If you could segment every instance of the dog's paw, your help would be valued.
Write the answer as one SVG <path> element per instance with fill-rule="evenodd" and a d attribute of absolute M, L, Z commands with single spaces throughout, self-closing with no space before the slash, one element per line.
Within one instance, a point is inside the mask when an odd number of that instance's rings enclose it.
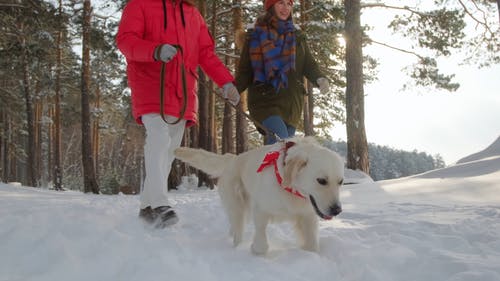
<path fill-rule="evenodd" d="M 252 253 L 256 255 L 264 255 L 267 253 L 268 249 L 269 248 L 267 243 L 258 243 L 254 242 L 253 244 L 252 242 L 251 249 Z"/>
<path fill-rule="evenodd" d="M 233 246 L 236 247 L 242 242 L 242 231 L 238 231 L 230 230 L 230 237 L 232 238 L 233 242 Z"/>
<path fill-rule="evenodd" d="M 242 239 L 241 238 L 233 237 L 233 246 L 236 247 L 242 242 Z"/>
<path fill-rule="evenodd" d="M 310 242 L 311 243 L 307 243 L 303 244 L 301 248 L 306 251 L 315 252 L 319 252 L 319 247 L 318 243 Z"/>

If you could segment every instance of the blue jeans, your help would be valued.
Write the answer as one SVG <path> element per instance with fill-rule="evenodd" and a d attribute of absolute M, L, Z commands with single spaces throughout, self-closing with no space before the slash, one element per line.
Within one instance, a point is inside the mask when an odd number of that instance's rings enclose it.
<path fill-rule="evenodd" d="M 281 117 L 277 115 L 272 115 L 264 120 L 262 123 L 270 132 L 274 132 L 279 138 L 284 139 L 292 137 L 295 135 L 296 128 L 285 123 Z M 269 136 L 264 136 L 264 144 L 266 145 L 275 143 L 277 141 L 273 134 Z"/>

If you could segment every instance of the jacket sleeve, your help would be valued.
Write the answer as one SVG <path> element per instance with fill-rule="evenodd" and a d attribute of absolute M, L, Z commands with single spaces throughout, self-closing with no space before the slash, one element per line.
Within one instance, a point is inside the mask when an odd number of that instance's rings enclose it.
<path fill-rule="evenodd" d="M 311 82 L 318 87 L 317 83 L 317 79 L 323 77 L 325 77 L 320 70 L 318 65 L 311 52 L 307 43 L 307 40 L 305 36 L 306 35 L 300 34 L 302 43 L 304 46 L 304 56 L 305 62 L 304 67 L 305 71 L 304 72 L 304 76 Z"/>
<path fill-rule="evenodd" d="M 199 46 L 199 64 L 205 73 L 220 87 L 227 83 L 234 81 L 234 78 L 230 72 L 227 68 L 218 57 L 215 52 L 215 44 L 209 32 L 205 22 L 201 16 L 199 15 L 201 23 L 200 27 Z"/>
<path fill-rule="evenodd" d="M 142 39 L 145 31 L 145 23 L 143 9 L 139 1 L 131 0 L 126 6 L 123 11 L 116 39 L 117 46 L 128 60 L 144 62 L 150 62 L 154 61 L 153 54 L 155 47 L 159 44 Z"/>
<path fill-rule="evenodd" d="M 247 34 L 243 47 L 241 51 L 240 58 L 236 75 L 236 85 L 240 93 L 244 91 L 249 87 L 252 82 L 253 78 L 253 71 L 250 59 L 249 50 L 249 38 L 248 34 Z"/>

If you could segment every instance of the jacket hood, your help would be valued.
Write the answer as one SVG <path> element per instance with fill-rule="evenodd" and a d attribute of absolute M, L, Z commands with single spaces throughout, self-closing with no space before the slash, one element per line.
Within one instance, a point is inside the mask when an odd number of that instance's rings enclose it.
<path fill-rule="evenodd" d="M 185 21 L 183 5 L 186 3 L 187 4 L 194 6 L 194 2 L 191 0 L 180 0 L 181 17 L 182 21 L 183 27 L 185 27 Z M 168 21 L 167 16 L 167 10 L 166 12 L 167 7 L 166 2 L 168 0 L 162 0 L 163 12 L 163 26 L 165 31 L 167 28 Z"/>

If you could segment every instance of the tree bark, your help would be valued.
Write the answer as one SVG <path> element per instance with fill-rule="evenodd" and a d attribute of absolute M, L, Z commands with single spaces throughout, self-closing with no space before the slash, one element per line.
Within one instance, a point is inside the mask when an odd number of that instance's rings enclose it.
<path fill-rule="evenodd" d="M 1 109 L 3 128 L 3 133 L 1 137 L 2 141 L 1 140 L 2 147 L 0 147 L 2 151 L 2 179 L 5 183 L 9 181 L 9 154 L 10 132 L 10 122 L 7 113 L 5 109 Z"/>
<path fill-rule="evenodd" d="M 224 108 L 223 117 L 221 147 L 222 145 L 222 153 L 235 153 L 235 148 L 234 143 L 235 145 L 234 130 L 234 122 L 232 118 L 234 113 L 233 107 L 226 102 L 224 102 Z M 230 62 L 228 56 L 225 56 L 224 61 L 225 65 L 228 66 Z M 230 47 L 230 43 L 227 39 L 224 46 L 227 51 Z M 233 23 L 233 34 L 236 28 Z M 234 18 L 234 9 L 233 10 L 233 20 Z M 233 1 L 233 7 L 235 2 Z"/>
<path fill-rule="evenodd" d="M 52 170 L 53 176 L 54 189 L 59 191 L 63 189 L 62 186 L 62 179 L 61 156 L 61 123 L 60 110 L 61 104 L 60 100 L 61 92 L 61 82 L 62 60 L 62 38 L 63 34 L 62 11 L 62 0 L 59 0 L 58 15 L 59 13 L 59 29 L 57 33 L 56 46 L 57 49 L 56 68 L 55 95 L 54 100 L 54 112 L 53 127 L 54 131 L 53 138 L 53 153 Z"/>
<path fill-rule="evenodd" d="M 304 121 L 303 119 L 304 133 L 306 136 L 310 136 L 314 135 L 314 122 L 313 124 L 314 114 L 313 110 L 314 108 L 314 101 L 312 93 L 312 88 L 309 82 L 305 79 L 303 79 L 306 90 L 308 94 L 304 98 L 304 106 L 303 113 Z M 302 0 L 300 2 L 300 23 L 303 29 L 306 25 L 308 18 L 306 11 L 310 9 L 310 1 Z"/>
<path fill-rule="evenodd" d="M 0 182 L 5 182 L 4 171 L 5 171 L 4 158 L 4 151 L 5 135 L 4 135 L 6 124 L 4 120 L 4 111 L 1 107 L 0 110 L 0 124 L 2 124 L 2 126 L 0 126 L 0 128 L 4 128 L 3 129 L 0 133 Z"/>
<path fill-rule="evenodd" d="M 207 85 L 205 73 L 200 69 L 198 69 L 199 78 L 198 79 L 199 85 L 198 89 L 199 107 L 199 121 L 198 134 L 192 134 L 199 139 L 197 139 L 197 143 L 193 143 L 194 147 L 198 147 L 203 149 L 210 150 L 210 137 L 209 133 L 210 129 L 209 114 L 209 90 Z M 213 180 L 206 174 L 199 170 L 197 170 L 198 184 L 198 188 L 205 184 L 211 188 L 214 188 Z M 204 0 L 198 0 L 198 8 L 201 14 L 205 17 L 206 13 L 206 4 Z"/>
<path fill-rule="evenodd" d="M 313 88 L 311 84 L 305 79 L 304 78 L 304 82 L 307 92 L 309 93 L 303 98 L 305 99 L 304 104 L 304 121 L 303 125 L 304 127 L 304 134 L 307 136 L 313 136 L 314 134 L 314 125 L 313 121 L 314 115 L 313 111 L 314 109 Z"/>
<path fill-rule="evenodd" d="M 26 39 L 23 34 L 20 39 L 22 56 L 21 60 L 23 72 L 22 86 L 25 100 L 26 111 L 27 125 L 28 137 L 27 166 L 27 184 L 33 187 L 37 187 L 37 181 L 35 175 L 35 156 L 34 158 L 35 150 L 34 125 L 33 103 L 32 99 L 30 82 L 29 78 L 28 53 Z M 20 30 L 24 30 L 24 24 L 20 23 Z"/>
<path fill-rule="evenodd" d="M 204 148 L 208 148 L 208 136 L 207 134 L 209 130 L 208 113 L 209 113 L 208 104 L 208 90 L 205 76 L 204 72 L 200 69 L 198 69 L 198 86 L 199 116 L 198 125 L 199 123 L 198 144 L 199 145 L 195 147 Z M 198 0 L 198 7 L 201 14 L 205 17 L 206 15 L 206 4 L 204 0 Z"/>
<path fill-rule="evenodd" d="M 99 152 L 100 148 L 99 137 L 99 128 L 100 124 L 99 120 L 99 116 L 95 116 L 92 123 L 92 139 L 93 157 L 95 168 L 95 176 L 97 181 L 99 178 Z M 96 88 L 95 103 L 95 107 L 98 111 L 100 108 L 100 87 L 98 86 Z"/>
<path fill-rule="evenodd" d="M 43 139 L 42 132 L 43 130 L 42 125 L 43 105 L 43 101 L 39 94 L 40 92 L 40 82 L 36 81 L 35 92 L 34 109 L 34 131 L 35 151 L 34 155 L 35 163 L 35 177 L 37 180 L 39 186 L 42 182 L 42 145 Z"/>
<path fill-rule="evenodd" d="M 215 115 L 215 108 L 216 104 L 214 90 L 214 83 L 210 80 L 208 84 L 209 85 L 208 106 L 209 130 L 207 134 L 209 136 L 208 141 L 208 145 L 207 150 L 215 152 L 217 151 L 217 127 Z M 217 37 L 216 28 L 217 23 L 218 19 L 217 14 L 217 1 L 212 1 L 212 15 L 211 32 L 212 36 Z"/>
<path fill-rule="evenodd" d="M 500 0 L 495 1 L 497 2 L 497 9 L 499 16 L 499 23 L 500 21 Z"/>
<path fill-rule="evenodd" d="M 234 129 L 232 117 L 233 115 L 233 110 L 231 106 L 225 103 L 224 108 L 223 124 L 222 135 L 222 153 L 235 153 L 233 133 Z"/>
<path fill-rule="evenodd" d="M 248 128 L 248 122 L 247 118 L 243 113 L 247 107 L 247 99 L 245 98 L 245 94 L 242 94 L 240 101 L 237 107 L 236 118 L 236 153 L 240 154 L 248 150 L 248 136 L 247 132 Z M 241 0 L 233 0 L 233 20 L 234 30 L 233 34 L 237 35 L 239 32 L 243 31 L 243 25 L 241 5 L 242 5 Z M 241 50 L 240 51 L 235 43 L 235 54 L 239 54 Z M 235 69 L 237 69 L 240 60 L 235 60 Z M 236 42 L 237 38 L 234 38 L 233 42 Z"/>
<path fill-rule="evenodd" d="M 49 176 L 48 181 L 52 181 L 54 185 L 54 189 L 56 185 L 54 174 L 54 152 L 53 154 L 55 142 L 54 144 L 55 126 L 55 117 L 54 119 L 55 113 L 55 96 L 54 99 L 48 107 L 48 118 L 53 121 L 49 123 L 48 128 L 47 151 L 48 158 L 47 161 L 47 167 L 48 171 L 47 171 Z"/>
<path fill-rule="evenodd" d="M 360 21 L 360 0 L 344 0 L 345 10 L 346 58 L 346 80 L 347 84 L 346 91 L 346 119 L 347 141 L 348 150 L 347 157 L 347 167 L 356 170 L 360 170 L 368 174 L 369 170 L 368 148 L 365 129 L 364 118 L 364 90 L 363 85 L 364 81 L 363 76 L 362 33 Z"/>
<path fill-rule="evenodd" d="M 91 13 L 92 9 L 90 0 L 84 0 L 83 5 L 83 27 L 82 50 L 82 59 L 81 96 L 82 136 L 82 158 L 84 182 L 84 192 L 86 193 L 91 192 L 97 194 L 99 193 L 99 187 L 96 180 L 95 174 L 95 170 L 92 152 L 92 144 L 90 124 L 90 63 L 90 40 L 91 18 Z"/>

